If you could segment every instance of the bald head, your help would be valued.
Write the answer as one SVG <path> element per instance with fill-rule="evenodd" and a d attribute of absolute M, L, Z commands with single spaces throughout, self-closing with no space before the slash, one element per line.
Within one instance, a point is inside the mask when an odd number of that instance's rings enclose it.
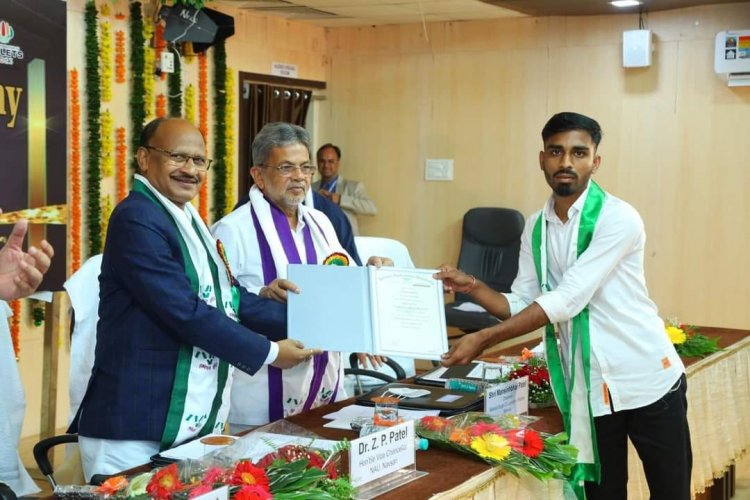
<path fill-rule="evenodd" d="M 198 193 L 202 184 L 205 180 L 207 167 L 205 142 L 199 130 L 189 121 L 179 118 L 157 118 L 145 126 L 142 132 L 137 157 L 140 173 L 163 195 L 180 207 L 194 198 Z"/>

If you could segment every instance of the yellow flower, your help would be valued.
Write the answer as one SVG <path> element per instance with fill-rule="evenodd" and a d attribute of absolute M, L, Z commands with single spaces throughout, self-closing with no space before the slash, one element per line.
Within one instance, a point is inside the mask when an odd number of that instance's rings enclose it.
<path fill-rule="evenodd" d="M 671 342 L 676 345 L 681 344 L 685 342 L 687 338 L 687 336 L 683 329 L 672 325 L 667 325 L 665 328 L 668 336 L 669 336 Z"/>
<path fill-rule="evenodd" d="M 475 450 L 482 458 L 488 458 L 500 461 L 506 459 L 512 450 L 507 440 L 503 437 L 494 433 L 489 433 L 472 439 L 471 444 L 471 448 Z"/>

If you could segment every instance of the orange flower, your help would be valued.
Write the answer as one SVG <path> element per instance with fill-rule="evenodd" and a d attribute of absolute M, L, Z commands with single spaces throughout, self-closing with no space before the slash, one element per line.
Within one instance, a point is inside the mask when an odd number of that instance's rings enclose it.
<path fill-rule="evenodd" d="M 168 500 L 173 493 L 185 487 L 179 478 L 178 473 L 177 464 L 171 464 L 155 473 L 146 488 L 147 493 L 153 498 L 157 500 Z"/>
<path fill-rule="evenodd" d="M 19 360 L 20 354 L 20 345 L 19 341 L 21 310 L 21 304 L 20 300 L 13 300 L 10 304 L 12 310 L 11 325 L 10 324 L 12 343 L 14 348 L 14 352 L 16 360 Z"/>
<path fill-rule="evenodd" d="M 80 108 L 78 71 L 73 68 L 70 72 L 70 106 L 71 114 L 70 130 L 71 150 L 70 163 L 71 188 L 70 233 L 71 243 L 71 262 L 72 272 L 77 271 L 81 264 L 81 250 L 80 246 L 81 240 L 81 169 L 80 136 Z"/>
<path fill-rule="evenodd" d="M 456 428 L 450 433 L 449 440 L 458 444 L 468 446 L 471 442 L 471 436 L 466 428 Z"/>
<path fill-rule="evenodd" d="M 452 422 L 446 418 L 430 416 L 425 416 L 420 421 L 420 425 L 429 430 L 439 432 L 451 427 L 452 426 Z"/>
<path fill-rule="evenodd" d="M 235 485 L 257 485 L 269 492 L 269 481 L 265 471 L 261 468 L 254 466 L 250 460 L 243 460 L 237 464 L 232 474 L 231 483 Z"/>
<path fill-rule="evenodd" d="M 96 488 L 96 492 L 101 494 L 105 496 L 110 496 L 126 488 L 129 484 L 127 478 L 121 475 L 112 477 L 103 482 L 100 486 Z"/>
<path fill-rule="evenodd" d="M 534 356 L 533 352 L 531 351 L 527 348 L 523 348 L 521 353 L 521 357 L 520 357 L 522 361 L 526 361 Z"/>

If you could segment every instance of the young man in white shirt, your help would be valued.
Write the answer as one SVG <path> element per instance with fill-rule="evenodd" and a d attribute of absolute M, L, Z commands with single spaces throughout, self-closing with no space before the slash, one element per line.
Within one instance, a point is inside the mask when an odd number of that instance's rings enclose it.
<path fill-rule="evenodd" d="M 545 207 L 528 219 L 522 238 L 518 275 L 509 294 L 502 294 L 451 266 L 443 266 L 435 278 L 443 279 L 447 291 L 469 292 L 473 299 L 504 322 L 460 339 L 443 358 L 444 366 L 469 363 L 488 347 L 546 325 L 545 346 L 555 395 L 571 442 L 579 449 L 578 463 L 570 479 L 579 498 L 610 500 L 627 498 L 627 439 L 633 442 L 641 458 L 652 499 L 690 499 L 691 449 L 687 418 L 686 381 L 683 365 L 667 336 L 655 305 L 648 297 L 643 268 L 645 233 L 641 218 L 632 206 L 604 191 L 590 179 L 602 163 L 597 151 L 602 132 L 597 121 L 576 113 L 558 113 L 549 120 L 542 131 L 544 150 L 539 153 L 540 168 L 553 192 Z"/>

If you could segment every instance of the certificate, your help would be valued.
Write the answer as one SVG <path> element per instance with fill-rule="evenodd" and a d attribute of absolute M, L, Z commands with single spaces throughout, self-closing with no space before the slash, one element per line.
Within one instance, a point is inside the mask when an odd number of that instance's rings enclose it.
<path fill-rule="evenodd" d="M 433 278 L 434 270 L 367 266 L 362 267 L 324 266 L 289 264 L 287 277 L 300 288 L 301 294 L 288 293 L 288 337 L 302 341 L 306 346 L 335 351 L 372 353 L 380 355 L 439 360 L 441 354 L 448 351 L 447 333 L 445 319 L 442 282 Z"/>

